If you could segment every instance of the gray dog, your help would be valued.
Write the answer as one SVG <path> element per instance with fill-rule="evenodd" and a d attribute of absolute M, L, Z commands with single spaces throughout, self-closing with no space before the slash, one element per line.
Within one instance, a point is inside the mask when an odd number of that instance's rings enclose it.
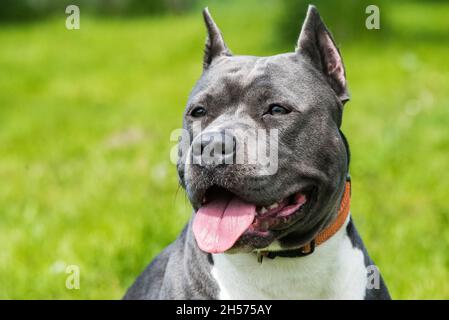
<path fill-rule="evenodd" d="M 226 46 L 220 31 L 207 10 L 203 11 L 208 33 L 205 51 L 202 75 L 190 95 L 184 116 L 183 126 L 192 142 L 178 164 L 180 183 L 185 190 L 194 209 L 193 216 L 176 241 L 166 248 L 144 271 L 125 295 L 125 299 L 390 299 L 389 293 L 378 271 L 366 250 L 350 216 L 349 147 L 340 129 L 344 105 L 349 99 L 344 66 L 338 48 L 315 7 L 310 5 L 300 34 L 295 52 L 266 57 L 234 56 Z M 276 144 L 278 161 L 275 173 L 267 174 L 266 165 L 231 163 L 238 153 L 237 143 L 242 140 L 242 133 L 251 129 L 277 130 Z M 214 152 L 215 163 L 193 163 L 186 160 L 201 157 L 210 146 L 223 147 L 220 152 Z M 195 134 L 194 123 L 201 124 L 201 134 Z M 218 133 L 225 140 L 215 139 Z M 255 147 L 247 144 L 247 151 Z"/>

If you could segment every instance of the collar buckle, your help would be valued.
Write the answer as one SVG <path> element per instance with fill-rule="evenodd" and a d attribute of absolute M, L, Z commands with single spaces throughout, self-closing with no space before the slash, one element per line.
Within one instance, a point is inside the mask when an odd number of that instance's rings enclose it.
<path fill-rule="evenodd" d="M 309 245 L 306 245 L 300 248 L 300 256 L 306 256 L 311 254 L 315 251 L 316 243 L 315 239 L 313 239 L 310 243 Z M 308 250 L 307 252 L 307 247 L 309 247 Z"/>
<path fill-rule="evenodd" d="M 314 239 L 308 244 L 303 246 L 298 249 L 285 250 L 279 251 L 258 251 L 257 254 L 257 259 L 258 263 L 262 263 L 263 262 L 263 258 L 266 257 L 270 259 L 274 259 L 277 257 L 303 257 L 311 254 L 315 251 L 316 243 L 315 239 Z"/>

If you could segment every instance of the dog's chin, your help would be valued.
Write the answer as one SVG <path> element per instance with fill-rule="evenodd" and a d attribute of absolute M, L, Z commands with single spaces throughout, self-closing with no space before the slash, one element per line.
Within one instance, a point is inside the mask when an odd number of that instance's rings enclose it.
<path fill-rule="evenodd" d="M 313 208 L 316 198 L 317 189 L 313 186 L 309 186 L 285 197 L 268 206 L 263 206 L 256 203 L 251 203 L 255 209 L 253 221 L 246 228 L 231 247 L 223 251 L 229 253 L 250 252 L 267 248 L 277 240 L 295 231 L 301 230 L 304 225 L 307 225 L 307 221 Z M 222 195 L 227 193 L 229 197 L 237 197 L 235 194 L 223 188 L 214 186 L 210 188 L 204 193 L 202 203 L 199 207 L 207 206 L 209 201 L 213 202 L 214 195 L 218 194 Z M 260 203 L 266 203 L 263 199 Z"/>
<path fill-rule="evenodd" d="M 299 210 L 293 214 L 291 222 L 281 228 L 279 227 L 275 230 L 269 228 L 263 231 L 256 229 L 257 222 L 252 224 L 242 235 L 237 241 L 232 248 L 226 251 L 226 253 L 248 253 L 260 250 L 270 250 L 271 245 L 285 237 L 295 233 L 298 240 L 301 245 L 306 244 L 311 233 L 310 230 L 305 230 L 303 226 L 307 224 L 308 215 L 309 209 L 305 208 Z M 288 249 L 286 246 L 281 249 Z M 279 248 L 279 245 L 274 246 Z"/>
<path fill-rule="evenodd" d="M 234 245 L 233 247 L 225 252 L 231 254 L 238 253 L 248 253 L 260 251 L 273 251 L 293 249 L 298 248 L 310 242 L 316 235 L 318 233 L 319 227 L 305 228 L 302 224 L 307 224 L 304 217 L 304 219 L 300 220 L 292 226 L 282 231 L 269 231 L 262 234 L 254 231 L 248 231 L 243 234 Z M 293 237 L 295 241 L 287 241 L 291 243 L 284 243 L 284 238 Z"/>

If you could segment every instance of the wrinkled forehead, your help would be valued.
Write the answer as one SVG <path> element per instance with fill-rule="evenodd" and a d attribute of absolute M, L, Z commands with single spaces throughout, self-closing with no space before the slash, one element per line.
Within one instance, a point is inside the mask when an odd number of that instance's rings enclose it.
<path fill-rule="evenodd" d="M 287 53 L 266 57 L 244 56 L 224 56 L 217 58 L 214 64 L 205 71 L 190 95 L 190 100 L 200 100 L 204 98 L 223 97 L 240 99 L 246 96 L 254 94 L 275 95 L 279 94 L 291 96 L 305 93 L 316 84 L 317 79 L 314 70 L 303 59 L 300 55 L 292 53 Z"/>
<path fill-rule="evenodd" d="M 276 60 L 274 57 L 264 57 L 242 56 L 235 56 L 233 57 L 223 57 L 212 66 L 205 75 L 205 78 L 210 82 L 214 81 L 218 83 L 228 82 L 237 83 L 243 87 L 248 86 L 255 82 L 269 81 L 270 69 L 275 68 Z"/>

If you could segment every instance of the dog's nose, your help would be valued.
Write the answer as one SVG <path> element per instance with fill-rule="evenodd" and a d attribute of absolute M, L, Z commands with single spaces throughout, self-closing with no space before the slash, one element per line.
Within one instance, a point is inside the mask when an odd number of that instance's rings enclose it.
<path fill-rule="evenodd" d="M 196 164 L 205 165 L 232 164 L 234 160 L 234 156 L 236 151 L 236 137 L 227 131 L 216 131 L 214 132 L 207 132 L 196 137 L 192 144 L 192 152 L 193 162 Z"/>

